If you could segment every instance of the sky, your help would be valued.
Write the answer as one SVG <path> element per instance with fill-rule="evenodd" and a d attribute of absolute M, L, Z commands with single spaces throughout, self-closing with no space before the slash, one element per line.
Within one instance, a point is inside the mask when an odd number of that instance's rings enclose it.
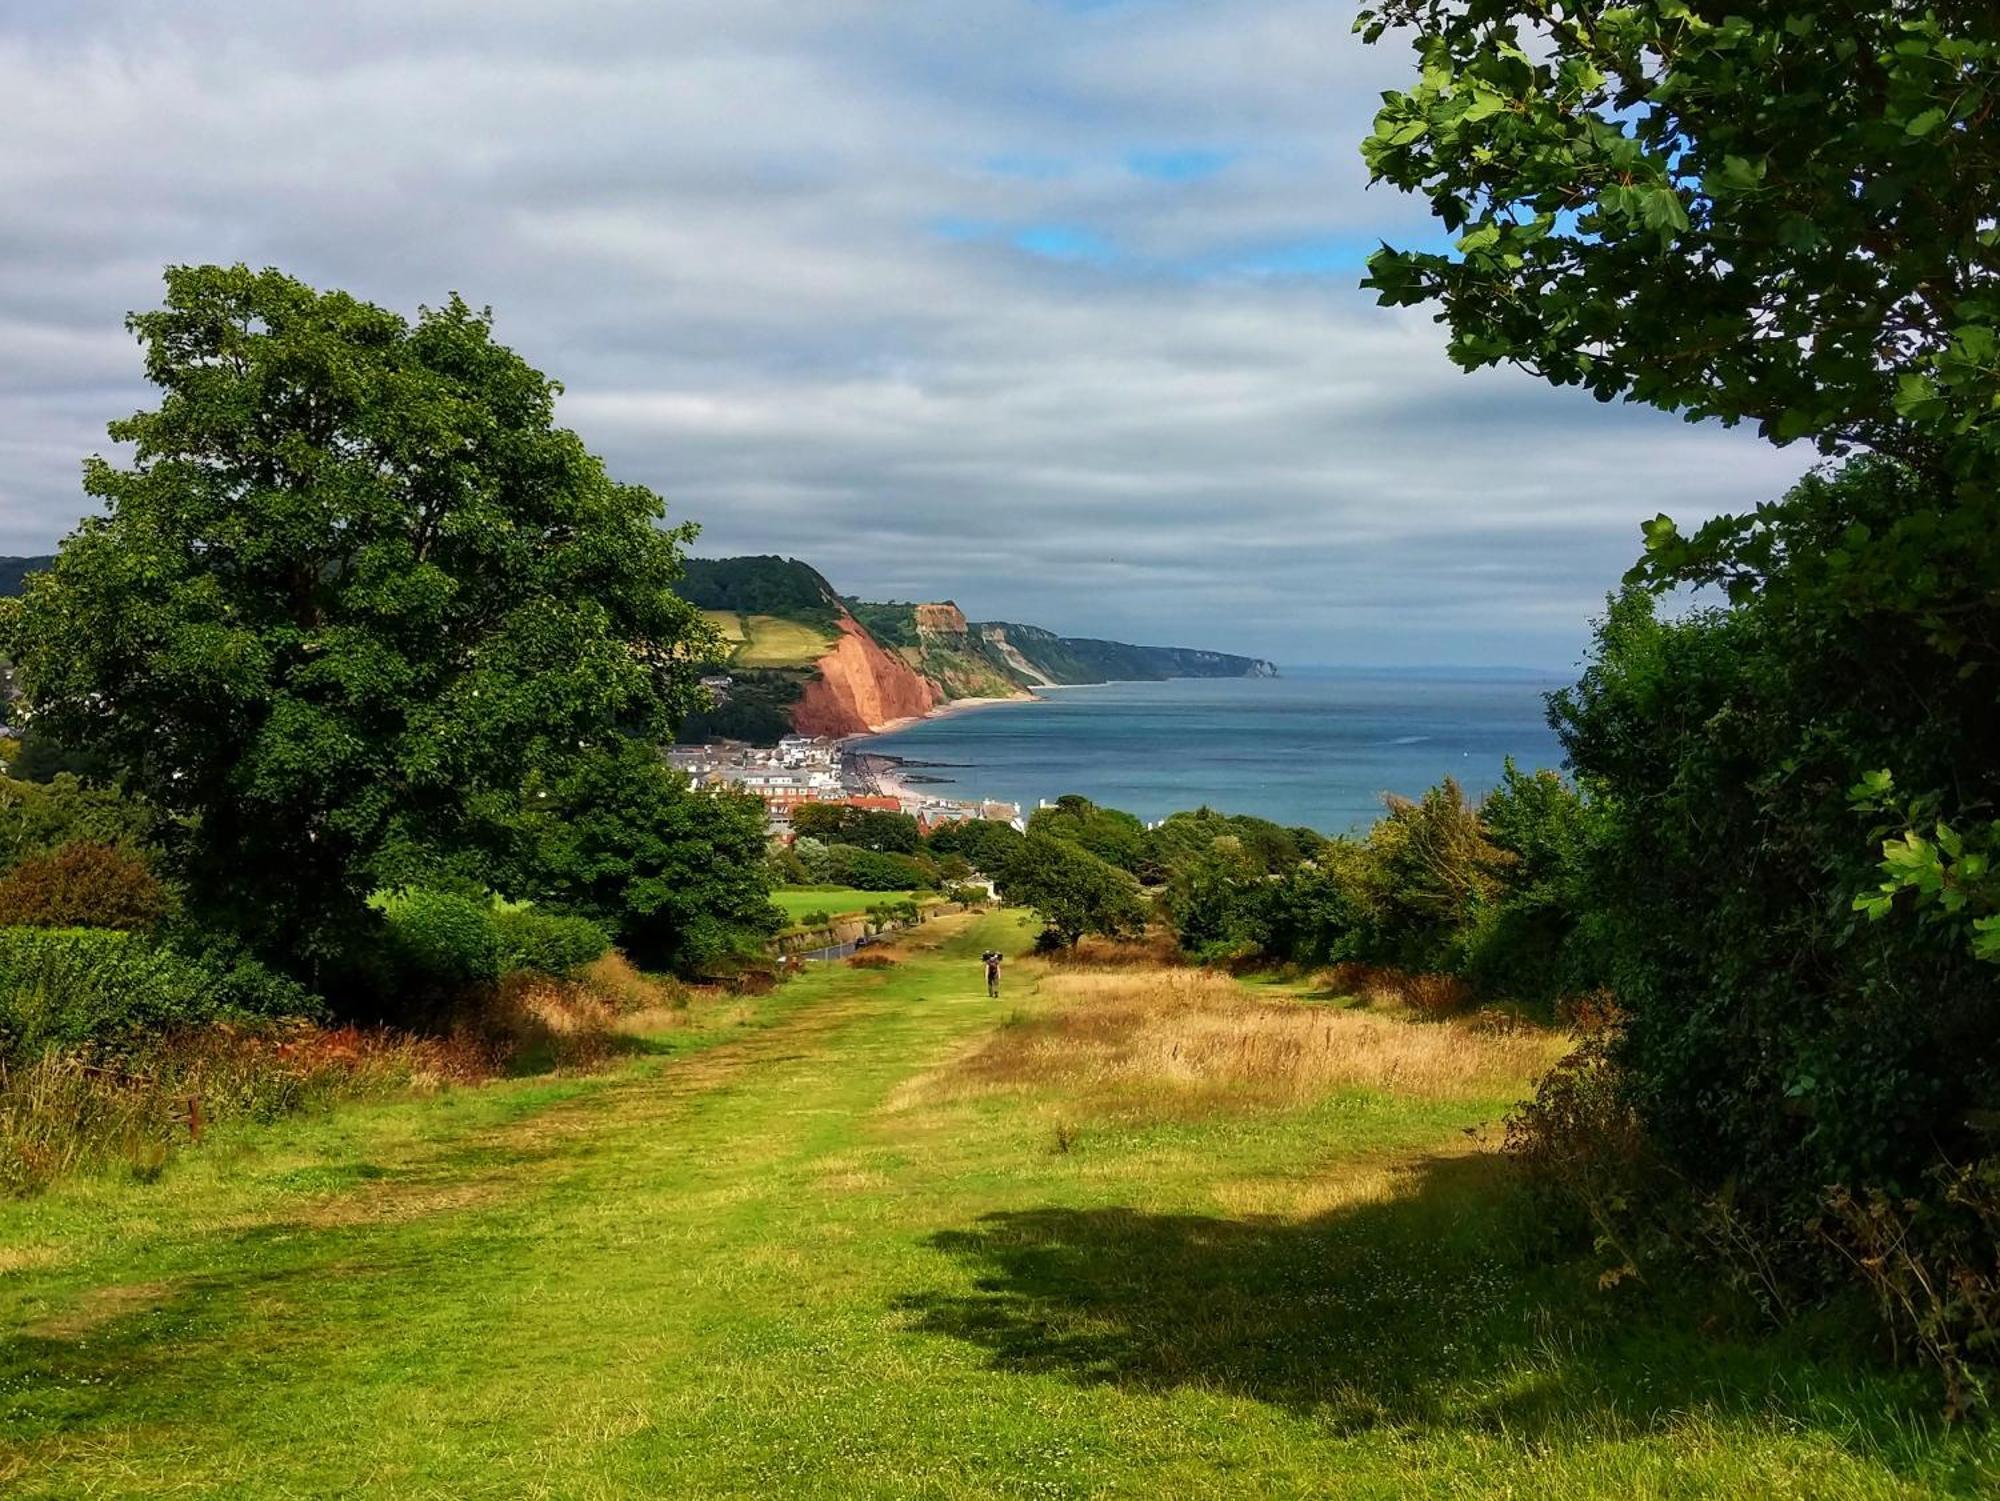
<path fill-rule="evenodd" d="M 1637 552 L 1640 520 L 1663 510 L 1686 522 L 1774 497 L 1810 460 L 1736 432 L 1547 388 L 1520 371 L 1457 372 L 1429 311 L 1381 309 L 1356 283 L 1374 246 L 1441 243 L 1421 204 L 1368 185 L 1357 151 L 1383 91 L 1412 74 L 1406 47 L 1360 45 L 1346 0 L 527 0 L 0 1 L 0 553 L 49 551 L 83 511 L 80 460 L 111 448 L 103 424 L 149 403 L 124 314 L 157 303 L 164 264 L 246 261 L 412 313 L 455 292 L 494 311 L 497 336 L 565 386 L 559 412 L 621 479 L 648 484 L 702 528 L 697 553 L 773 552 L 805 558 L 851 595 L 958 601 L 973 617 L 1031 622 L 1073 634 L 1251 652 L 1285 663 L 1575 665 L 1605 595 Z"/>

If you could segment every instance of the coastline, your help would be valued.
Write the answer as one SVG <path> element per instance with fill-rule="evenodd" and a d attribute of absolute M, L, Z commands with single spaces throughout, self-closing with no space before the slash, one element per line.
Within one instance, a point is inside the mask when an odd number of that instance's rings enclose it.
<path fill-rule="evenodd" d="M 939 719 L 982 708 L 1038 701 L 1039 692 L 1024 692 L 1004 697 L 971 697 L 951 700 L 936 706 L 921 715 L 901 716 L 865 731 L 839 737 L 836 743 L 849 749 L 859 741 L 895 732 L 929 720 Z"/>

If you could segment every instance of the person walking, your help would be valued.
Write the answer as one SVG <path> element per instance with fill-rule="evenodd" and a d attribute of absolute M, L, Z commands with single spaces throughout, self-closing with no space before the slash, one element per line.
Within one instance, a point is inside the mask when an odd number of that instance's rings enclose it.
<path fill-rule="evenodd" d="M 989 998 L 998 998 L 1000 991 L 1000 982 L 1002 955 L 999 951 L 988 950 L 983 954 L 987 984 L 987 991 Z"/>

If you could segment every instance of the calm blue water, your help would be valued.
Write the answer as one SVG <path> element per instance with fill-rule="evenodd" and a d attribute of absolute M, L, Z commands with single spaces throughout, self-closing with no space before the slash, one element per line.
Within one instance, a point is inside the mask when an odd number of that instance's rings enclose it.
<path fill-rule="evenodd" d="M 1509 753 L 1524 767 L 1560 765 L 1560 750 L 1543 717 L 1542 695 L 1566 679 L 1299 668 L 1276 680 L 1188 680 L 1063 688 L 1047 692 L 1042 701 L 974 709 L 862 741 L 863 750 L 949 765 L 910 768 L 918 775 L 948 779 L 934 787 L 946 796 L 999 798 L 1032 808 L 1039 800 L 1073 792 L 1150 819 L 1202 805 L 1335 832 L 1364 827 L 1379 814 L 1383 792 L 1416 795 L 1446 775 L 1455 775 L 1474 797 L 1495 785 Z"/>

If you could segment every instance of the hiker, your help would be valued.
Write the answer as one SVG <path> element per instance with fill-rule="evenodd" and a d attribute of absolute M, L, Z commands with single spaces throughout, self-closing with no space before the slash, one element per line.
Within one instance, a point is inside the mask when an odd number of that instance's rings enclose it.
<path fill-rule="evenodd" d="M 986 951 L 983 956 L 985 966 L 988 994 L 989 998 L 998 998 L 1000 991 L 1000 979 L 1002 955 L 999 951 Z"/>

